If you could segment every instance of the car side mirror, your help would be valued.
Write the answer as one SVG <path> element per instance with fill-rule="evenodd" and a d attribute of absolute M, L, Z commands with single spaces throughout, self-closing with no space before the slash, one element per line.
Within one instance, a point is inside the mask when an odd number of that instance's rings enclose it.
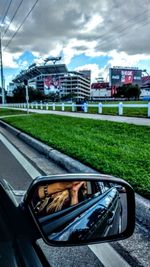
<path fill-rule="evenodd" d="M 134 230 L 135 222 L 135 203 L 134 192 L 131 186 L 126 182 L 120 179 L 114 178 L 110 176 L 94 174 L 69 174 L 63 175 L 46 176 L 40 177 L 33 181 L 24 198 L 24 203 L 32 216 L 45 242 L 50 245 L 77 245 L 113 241 L 123 239 L 131 236 Z"/>

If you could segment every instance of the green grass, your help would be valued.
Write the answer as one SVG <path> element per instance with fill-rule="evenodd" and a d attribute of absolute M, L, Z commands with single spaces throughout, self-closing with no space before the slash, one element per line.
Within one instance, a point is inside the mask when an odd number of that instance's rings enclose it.
<path fill-rule="evenodd" d="M 150 199 L 150 127 L 146 126 L 139 126 L 128 124 L 94 120 L 51 115 L 32 115 L 28 117 L 15 117 L 5 118 L 4 120 L 14 126 L 24 131 L 34 137 L 72 157 L 77 159 L 85 164 L 94 168 L 101 173 L 113 175 L 124 179 L 130 183 L 134 188 L 136 192 Z"/>
<path fill-rule="evenodd" d="M 92 102 L 88 102 L 91 103 L 95 104 L 93 103 L 98 104 L 100 102 L 104 104 L 117 104 L 121 102 L 125 104 L 146 104 L 150 101 L 109 101 L 105 100 L 107 101 Z"/>
<path fill-rule="evenodd" d="M 148 109 L 146 108 L 125 108 L 124 106 L 123 111 L 123 116 L 136 117 L 142 117 L 146 118 L 148 113 Z M 118 115 L 118 107 L 103 107 L 102 110 L 102 114 L 107 115 Z M 146 104 L 149 102 L 147 101 L 123 101 L 124 104 Z M 98 112 L 98 107 L 89 107 L 88 109 L 88 113 L 97 114 Z M 120 102 L 118 101 L 104 101 L 101 103 L 106 104 L 117 104 Z M 69 111 L 70 112 L 72 111 L 72 107 L 65 107 L 65 111 Z M 56 104 L 55 110 L 57 111 L 61 111 L 62 109 L 61 107 L 57 107 L 57 105 Z M 89 102 L 92 104 L 98 104 L 98 102 Z M 48 109 L 52 110 L 52 107 Z M 59 104 L 61 104 L 60 102 Z"/>
<path fill-rule="evenodd" d="M 148 109 L 146 108 L 125 108 L 124 106 L 123 111 L 123 116 L 136 117 L 142 117 L 146 118 L 148 113 Z M 107 115 L 118 115 L 118 107 L 103 107 L 102 110 L 102 114 Z M 123 103 L 128 104 L 146 104 L 149 102 L 147 101 L 122 101 Z M 89 107 L 88 109 L 88 113 L 97 114 L 98 112 L 98 107 Z M 104 104 L 117 104 L 120 102 L 118 101 L 100 101 Z M 59 104 L 57 101 L 55 108 L 56 111 L 62 111 L 62 107 L 56 105 L 61 105 L 62 103 L 60 102 Z M 72 112 L 72 107 L 65 107 L 65 111 Z M 98 102 L 89 102 L 89 104 L 98 104 Z M 49 106 L 49 110 L 53 110 L 53 107 L 51 106 Z M 46 108 L 47 107 L 43 107 L 44 111 Z M 70 104 L 72 103 L 67 103 L 63 102 L 66 104 Z M 38 108 L 40 109 L 40 105 Z M 82 110 L 81 112 L 83 112 Z M 35 106 L 34 107 L 35 109 Z"/>
<path fill-rule="evenodd" d="M 0 117 L 3 116 L 14 115 L 25 114 L 26 112 L 18 110 L 9 109 L 5 108 L 0 108 Z"/>
<path fill-rule="evenodd" d="M 130 108 L 124 107 L 123 110 L 123 116 L 136 117 L 147 117 L 148 112 L 148 108 Z M 118 107 L 103 107 L 102 110 L 102 114 L 107 115 L 118 115 Z M 123 102 L 121 103 L 128 104 L 146 104 L 149 102 L 147 101 L 122 101 Z M 98 113 L 98 107 L 89 107 L 88 112 L 91 113 Z M 102 104 L 117 104 L 121 101 L 103 101 Z M 92 104 L 98 104 L 98 102 L 92 102 Z"/>
<path fill-rule="evenodd" d="M 136 117 L 147 117 L 147 112 L 148 114 L 147 108 L 130 108 L 124 107 L 123 110 L 123 116 Z M 114 107 L 103 107 L 102 112 L 103 115 L 118 115 L 118 108 Z M 89 107 L 88 112 L 89 113 L 94 113 L 92 114 L 98 113 L 98 108 L 94 107 Z"/>

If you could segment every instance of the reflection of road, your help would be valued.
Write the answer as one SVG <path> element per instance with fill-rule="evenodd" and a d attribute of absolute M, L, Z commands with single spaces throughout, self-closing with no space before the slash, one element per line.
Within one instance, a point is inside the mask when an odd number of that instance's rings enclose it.
<path fill-rule="evenodd" d="M 120 195 L 120 199 L 122 208 L 122 212 L 121 225 L 121 232 L 122 232 L 126 229 L 127 225 L 127 204 L 126 193 L 119 193 Z"/>

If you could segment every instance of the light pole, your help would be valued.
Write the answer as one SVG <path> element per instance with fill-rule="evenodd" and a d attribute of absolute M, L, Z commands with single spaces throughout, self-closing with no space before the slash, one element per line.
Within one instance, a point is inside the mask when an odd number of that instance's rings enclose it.
<path fill-rule="evenodd" d="M 5 98 L 4 85 L 4 80 L 3 71 L 3 67 L 2 52 L 2 48 L 1 33 L 1 28 L 0 31 L 0 61 L 1 75 L 1 81 L 2 95 L 2 104 L 6 103 L 5 102 Z"/>
<path fill-rule="evenodd" d="M 28 87 L 28 80 L 24 80 L 24 83 L 26 91 L 26 100 L 27 110 L 27 114 L 29 114 L 29 100 Z"/>

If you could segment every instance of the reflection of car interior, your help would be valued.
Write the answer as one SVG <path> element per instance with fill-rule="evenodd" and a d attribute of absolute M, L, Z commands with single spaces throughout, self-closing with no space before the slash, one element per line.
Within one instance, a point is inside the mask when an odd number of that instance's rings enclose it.
<path fill-rule="evenodd" d="M 42 226 L 43 232 L 47 234 L 50 240 L 69 241 L 67 240 L 74 241 L 78 240 L 83 241 L 90 239 L 97 240 L 100 236 L 103 237 L 120 233 L 120 221 L 122 209 L 118 190 L 109 183 L 105 182 L 106 183 L 93 181 L 91 182 L 87 182 L 87 194 L 86 198 L 79 203 L 66 209 L 50 215 L 38 219 Z"/>

